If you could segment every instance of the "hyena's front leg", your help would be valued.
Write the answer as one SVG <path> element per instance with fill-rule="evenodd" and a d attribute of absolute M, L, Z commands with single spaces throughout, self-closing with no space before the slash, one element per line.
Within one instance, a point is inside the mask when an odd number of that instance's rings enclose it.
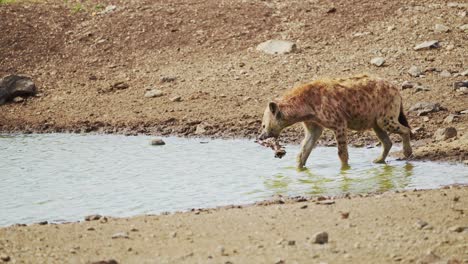
<path fill-rule="evenodd" d="M 302 142 L 301 146 L 301 150 L 298 156 L 297 157 L 297 167 L 300 169 L 304 168 L 304 167 L 309 156 L 312 150 L 315 146 L 317 141 L 321 135 L 323 130 L 324 129 L 320 126 L 311 122 L 303 122 L 304 131 L 305 133 L 305 137 Z"/>
<path fill-rule="evenodd" d="M 349 167 L 348 160 L 349 159 L 347 145 L 347 135 L 346 126 L 341 126 L 343 127 L 339 127 L 334 131 L 336 140 L 338 147 L 338 154 L 341 161 L 342 167 L 342 168 L 346 168 Z"/>

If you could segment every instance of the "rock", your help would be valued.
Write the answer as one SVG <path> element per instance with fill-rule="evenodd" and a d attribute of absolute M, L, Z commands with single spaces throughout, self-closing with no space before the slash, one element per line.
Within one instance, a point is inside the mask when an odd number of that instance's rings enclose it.
<path fill-rule="evenodd" d="M 4 262 L 8 262 L 12 259 L 7 255 L 4 254 L 0 255 L 0 260 L 2 260 Z"/>
<path fill-rule="evenodd" d="M 425 102 L 419 102 L 410 107 L 409 112 L 416 112 L 418 116 L 426 115 L 427 114 L 433 112 L 437 112 L 443 109 L 442 108 L 439 103 Z"/>
<path fill-rule="evenodd" d="M 437 33 L 446 33 L 450 31 L 450 28 L 449 27 L 442 24 L 436 24 L 434 28 L 434 31 Z"/>
<path fill-rule="evenodd" d="M 85 217 L 85 221 L 92 221 L 101 219 L 102 216 L 98 214 L 93 214 L 95 215 L 89 215 Z"/>
<path fill-rule="evenodd" d="M 295 43 L 289 41 L 277 40 L 269 40 L 267 41 L 262 43 L 257 46 L 257 51 L 261 51 L 268 54 L 285 54 L 290 53 L 296 51 L 297 48 Z"/>
<path fill-rule="evenodd" d="M 350 214 L 349 212 L 341 212 L 340 215 L 341 213 L 341 218 L 344 219 L 348 219 Z"/>
<path fill-rule="evenodd" d="M 453 127 L 448 127 L 446 128 L 441 128 L 436 131 L 434 135 L 435 140 L 440 141 L 441 141 L 456 137 L 457 135 L 457 130 Z"/>
<path fill-rule="evenodd" d="M 463 9 L 467 7 L 467 4 L 454 2 L 450 2 L 446 5 L 449 7 L 454 8 L 458 8 Z"/>
<path fill-rule="evenodd" d="M 176 81 L 177 77 L 173 76 L 163 76 L 165 77 L 161 77 L 160 80 L 161 83 L 167 83 Z"/>
<path fill-rule="evenodd" d="M 402 89 L 410 89 L 414 87 L 414 84 L 408 81 L 404 81 L 401 86 Z"/>
<path fill-rule="evenodd" d="M 468 109 L 466 110 L 460 111 L 460 114 L 468 114 Z"/>
<path fill-rule="evenodd" d="M 418 220 L 415 224 L 415 226 L 419 229 L 421 229 L 429 225 L 428 224 L 427 222 L 422 220 Z"/>
<path fill-rule="evenodd" d="M 445 70 L 443 70 L 440 74 L 441 77 L 451 77 L 451 73 L 449 71 Z"/>
<path fill-rule="evenodd" d="M 412 65 L 408 71 L 408 75 L 409 74 L 414 77 L 417 77 L 423 74 L 423 71 L 418 67 L 413 65 L 413 67 Z"/>
<path fill-rule="evenodd" d="M 170 98 L 170 101 L 175 102 L 181 102 L 182 100 L 182 98 L 180 96 L 177 96 Z"/>
<path fill-rule="evenodd" d="M 199 124 L 199 126 L 198 124 L 194 133 L 197 135 L 201 135 L 205 133 L 206 131 L 205 126 L 201 124 Z"/>
<path fill-rule="evenodd" d="M 114 89 L 121 90 L 129 88 L 129 85 L 127 83 L 123 82 L 117 82 L 113 84 L 112 87 Z"/>
<path fill-rule="evenodd" d="M 465 231 L 468 230 L 468 227 L 466 226 L 454 226 L 448 229 L 450 230 L 448 231 L 460 233 Z"/>
<path fill-rule="evenodd" d="M 319 232 L 314 235 L 314 243 L 319 244 L 323 244 L 328 243 L 328 233 L 326 232 Z"/>
<path fill-rule="evenodd" d="M 129 236 L 127 232 L 118 232 L 120 233 L 116 233 L 112 235 L 112 239 L 116 239 L 123 238 L 128 239 L 129 237 Z"/>
<path fill-rule="evenodd" d="M 430 40 L 432 41 L 426 41 L 419 44 L 414 47 L 414 50 L 418 50 L 431 49 L 440 48 L 439 41 L 435 40 Z"/>
<path fill-rule="evenodd" d="M 378 67 L 382 66 L 385 62 L 385 59 L 381 57 L 377 57 L 373 58 L 370 62 L 372 64 Z"/>
<path fill-rule="evenodd" d="M 453 85 L 453 89 L 456 90 L 457 90 L 463 87 L 467 87 L 468 89 L 468 81 L 457 81 L 459 82 L 454 82 Z"/>
<path fill-rule="evenodd" d="M 468 94 L 468 87 L 462 87 L 457 90 L 457 91 L 462 93 L 463 94 Z"/>
<path fill-rule="evenodd" d="M 98 13 L 99 14 L 101 15 L 110 13 L 116 10 L 117 8 L 117 6 L 115 5 L 108 5 L 104 10 Z"/>
<path fill-rule="evenodd" d="M 95 228 L 93 227 L 88 227 L 87 230 L 90 231 L 95 231 Z"/>
<path fill-rule="evenodd" d="M 288 243 L 289 246 L 293 246 L 297 243 L 296 242 L 295 240 L 292 240 L 288 241 Z"/>
<path fill-rule="evenodd" d="M 458 117 L 457 115 L 451 114 L 449 115 L 444 119 L 443 123 L 446 124 L 450 124 L 454 122 Z"/>
<path fill-rule="evenodd" d="M 165 145 L 165 142 L 161 139 L 154 139 L 151 141 L 151 145 L 158 146 Z"/>
<path fill-rule="evenodd" d="M 117 264 L 119 263 L 115 260 L 112 259 L 108 260 L 103 260 L 99 261 L 91 262 L 91 264 Z"/>
<path fill-rule="evenodd" d="M 415 92 L 428 91 L 430 91 L 430 89 L 421 85 L 417 85 L 415 88 Z"/>
<path fill-rule="evenodd" d="M 36 87 L 34 83 L 30 77 L 15 75 L 10 75 L 0 79 L 0 105 L 10 101 L 17 97 L 25 97 L 32 96 L 36 95 L 37 91 Z"/>
<path fill-rule="evenodd" d="M 13 100 L 14 103 L 19 103 L 24 101 L 25 99 L 21 97 L 15 97 Z"/>
<path fill-rule="evenodd" d="M 48 225 L 48 221 L 42 221 L 40 222 L 36 223 L 39 225 Z"/>
<path fill-rule="evenodd" d="M 331 14 L 329 13 L 334 13 L 338 10 L 334 7 L 332 7 L 328 9 L 326 13 Z"/>
<path fill-rule="evenodd" d="M 458 74 L 461 76 L 468 76 L 468 70 L 466 70 L 460 73 Z"/>
<path fill-rule="evenodd" d="M 164 94 L 161 90 L 153 89 L 149 91 L 147 91 L 144 95 L 144 97 L 149 98 L 159 97 L 164 95 Z"/>
<path fill-rule="evenodd" d="M 458 28 L 464 31 L 468 31 L 468 24 L 465 24 L 461 26 Z"/>

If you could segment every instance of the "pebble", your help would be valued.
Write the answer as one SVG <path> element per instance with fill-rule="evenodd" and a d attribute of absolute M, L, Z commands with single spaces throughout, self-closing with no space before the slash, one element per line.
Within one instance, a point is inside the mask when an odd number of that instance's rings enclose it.
<path fill-rule="evenodd" d="M 450 124 L 454 122 L 458 117 L 457 115 L 451 114 L 449 115 L 444 119 L 443 123 L 446 124 Z"/>
<path fill-rule="evenodd" d="M 109 5 L 102 11 L 98 13 L 101 14 L 101 15 L 109 13 L 114 11 L 118 8 L 117 7 L 116 5 Z"/>
<path fill-rule="evenodd" d="M 423 74 L 423 71 L 418 67 L 413 65 L 413 67 L 412 65 L 408 71 L 407 71 L 409 75 L 411 75 L 413 77 L 418 77 Z"/>
<path fill-rule="evenodd" d="M 4 262 L 9 262 L 11 260 L 10 256 L 3 254 L 1 256 L 0 254 L 0 259 Z"/>
<path fill-rule="evenodd" d="M 98 214 L 93 214 L 95 215 L 89 215 L 85 217 L 85 221 L 92 221 L 101 219 L 102 216 Z"/>
<path fill-rule="evenodd" d="M 319 232 L 321 233 L 316 233 L 314 236 L 314 243 L 319 244 L 323 244 L 328 243 L 328 237 L 329 237 L 327 232 Z"/>
<path fill-rule="evenodd" d="M 434 31 L 438 33 L 446 33 L 450 31 L 450 28 L 449 27 L 442 24 L 436 24 L 434 28 Z"/>
<path fill-rule="evenodd" d="M 13 100 L 13 102 L 18 103 L 25 101 L 24 100 L 24 98 L 20 97 L 15 97 Z"/>
<path fill-rule="evenodd" d="M 344 219 L 348 219 L 350 214 L 349 212 L 341 212 L 341 218 Z"/>
<path fill-rule="evenodd" d="M 437 141 L 441 141 L 456 137 L 457 136 L 457 132 L 456 128 L 452 127 L 449 127 L 445 128 L 441 128 L 436 131 L 434 135 L 435 140 Z"/>
<path fill-rule="evenodd" d="M 448 229 L 450 230 L 448 231 L 460 233 L 466 231 L 464 230 L 468 230 L 468 227 L 462 226 L 454 226 Z"/>
<path fill-rule="evenodd" d="M 440 74 L 441 77 L 451 77 L 451 73 L 449 71 L 445 70 L 443 70 Z"/>
<path fill-rule="evenodd" d="M 96 229 L 94 227 L 90 227 L 86 229 L 89 231 L 94 231 Z"/>
<path fill-rule="evenodd" d="M 165 142 L 161 139 L 155 139 L 151 140 L 151 145 L 156 146 L 166 145 L 165 144 Z"/>
<path fill-rule="evenodd" d="M 458 74 L 461 76 L 468 76 L 468 70 L 466 70 L 460 73 Z"/>
<path fill-rule="evenodd" d="M 39 224 L 37 225 L 47 225 L 48 223 L 48 221 L 42 221 L 37 223 Z"/>
<path fill-rule="evenodd" d="M 149 98 L 159 97 L 164 95 L 164 94 L 161 90 L 153 89 L 149 91 L 147 91 L 144 95 L 144 97 Z"/>
<path fill-rule="evenodd" d="M 289 246 L 293 246 L 297 243 L 296 242 L 295 240 L 292 240 L 288 241 L 288 243 Z"/>
<path fill-rule="evenodd" d="M 372 64 L 378 67 L 382 66 L 385 62 L 385 59 L 381 57 L 375 57 L 377 58 L 373 58 L 370 62 Z"/>
<path fill-rule="evenodd" d="M 290 41 L 278 40 L 269 40 L 267 41 L 259 44 L 256 48 L 257 51 L 261 51 L 267 54 L 285 54 L 290 53 L 296 51 L 297 47 L 296 44 Z"/>
<path fill-rule="evenodd" d="M 465 24 L 461 26 L 458 28 L 464 31 L 468 31 L 468 24 Z"/>
<path fill-rule="evenodd" d="M 459 82 L 454 82 L 453 85 L 453 89 L 455 90 L 459 89 L 463 87 L 468 87 L 468 81 L 457 81 Z"/>
<path fill-rule="evenodd" d="M 108 260 L 104 260 L 92 262 L 89 263 L 93 264 L 117 264 L 119 263 L 115 260 L 112 259 Z"/>
<path fill-rule="evenodd" d="M 129 85 L 127 83 L 123 82 L 117 82 L 113 84 L 112 87 L 113 88 L 120 90 L 129 88 Z"/>
<path fill-rule="evenodd" d="M 182 98 L 180 96 L 177 96 L 170 98 L 170 101 L 175 102 L 181 102 L 182 100 Z"/>
<path fill-rule="evenodd" d="M 165 76 L 160 78 L 160 82 L 163 83 L 174 82 L 177 78 L 178 77 L 170 76 Z"/>
<path fill-rule="evenodd" d="M 414 87 L 414 84 L 412 82 L 408 81 L 404 81 L 401 86 L 402 89 L 410 89 Z"/>
<path fill-rule="evenodd" d="M 431 49 L 438 48 L 440 47 L 439 43 L 440 42 L 436 40 L 432 40 L 430 41 L 426 41 L 419 44 L 414 47 L 414 50 L 418 50 Z"/>
<path fill-rule="evenodd" d="M 464 110 L 459 113 L 461 114 L 468 114 L 468 109 L 466 110 Z"/>
<path fill-rule="evenodd" d="M 428 223 L 427 222 L 422 220 L 418 220 L 415 224 L 418 229 L 422 229 L 427 226 L 428 226 Z"/>
<path fill-rule="evenodd" d="M 112 239 L 124 238 L 127 239 L 129 238 L 129 236 L 127 232 L 119 232 L 117 233 L 116 233 L 112 235 Z"/>

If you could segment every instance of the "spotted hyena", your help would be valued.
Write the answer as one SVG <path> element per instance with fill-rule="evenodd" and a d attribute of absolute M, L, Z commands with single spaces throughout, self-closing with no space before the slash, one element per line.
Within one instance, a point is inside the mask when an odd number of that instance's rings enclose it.
<path fill-rule="evenodd" d="M 297 164 L 299 168 L 303 168 L 309 156 L 324 128 L 333 129 L 338 147 L 338 154 L 343 167 L 348 167 L 347 129 L 360 130 L 373 129 L 383 146 L 382 154 L 373 162 L 384 163 L 392 145 L 388 133 L 395 133 L 400 134 L 403 140 L 404 157 L 410 157 L 412 153 L 410 142 L 411 131 L 403 111 L 402 98 L 397 87 L 387 81 L 362 75 L 344 79 L 330 79 L 318 80 L 292 89 L 282 97 L 269 103 L 265 110 L 262 125 L 262 132 L 259 138 L 264 139 L 271 137 L 278 137 L 283 129 L 298 122 L 302 122 L 305 132 L 305 137 L 301 145 L 301 150 L 297 158 Z"/>

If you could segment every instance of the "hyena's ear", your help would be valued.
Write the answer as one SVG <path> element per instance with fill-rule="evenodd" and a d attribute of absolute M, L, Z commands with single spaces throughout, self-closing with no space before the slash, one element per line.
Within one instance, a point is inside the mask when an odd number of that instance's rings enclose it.
<path fill-rule="evenodd" d="M 275 102 L 270 102 L 269 104 L 269 108 L 272 114 L 277 118 L 281 118 L 281 114 L 278 104 Z"/>

